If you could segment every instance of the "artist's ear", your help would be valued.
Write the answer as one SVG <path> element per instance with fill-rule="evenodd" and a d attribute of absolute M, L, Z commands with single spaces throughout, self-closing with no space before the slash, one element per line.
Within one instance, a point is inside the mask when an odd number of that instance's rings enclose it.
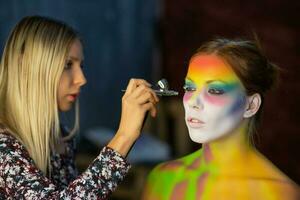
<path fill-rule="evenodd" d="M 247 97 L 247 102 L 246 109 L 243 115 L 245 119 L 246 118 L 249 118 L 256 114 L 260 107 L 261 103 L 261 95 L 257 93 L 256 93 L 252 95 Z"/>

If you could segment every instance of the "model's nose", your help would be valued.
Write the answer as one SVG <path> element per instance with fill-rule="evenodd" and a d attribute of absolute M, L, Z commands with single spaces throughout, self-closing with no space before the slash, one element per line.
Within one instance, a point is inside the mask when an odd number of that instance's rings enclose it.
<path fill-rule="evenodd" d="M 193 93 L 193 96 L 188 100 L 188 104 L 190 108 L 200 110 L 198 109 L 203 109 L 203 101 L 202 94 L 199 90 L 197 93 L 196 91 L 194 95 Z"/>

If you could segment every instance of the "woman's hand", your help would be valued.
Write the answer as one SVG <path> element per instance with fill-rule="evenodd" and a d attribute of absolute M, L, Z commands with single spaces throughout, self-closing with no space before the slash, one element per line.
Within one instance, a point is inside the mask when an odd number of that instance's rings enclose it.
<path fill-rule="evenodd" d="M 154 91 L 150 88 L 150 84 L 144 80 L 140 79 L 131 79 L 128 85 L 125 93 L 122 98 L 122 111 L 120 123 L 119 128 L 115 136 L 108 145 L 111 148 L 119 152 L 121 155 L 126 156 L 129 150 L 133 144 L 140 135 L 146 113 L 149 111 L 152 117 L 155 117 L 157 112 L 155 105 L 159 100 L 157 96 Z"/>

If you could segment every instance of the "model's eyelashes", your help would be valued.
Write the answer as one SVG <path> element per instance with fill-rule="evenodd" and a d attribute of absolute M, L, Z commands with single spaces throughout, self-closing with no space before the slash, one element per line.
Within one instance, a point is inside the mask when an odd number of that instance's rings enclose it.
<path fill-rule="evenodd" d="M 216 88 L 208 88 L 208 90 L 207 90 L 209 94 L 214 95 L 221 95 L 225 93 L 225 90 L 224 89 Z M 184 85 L 183 88 L 186 92 L 192 92 L 197 90 L 195 87 L 191 86 Z"/>
<path fill-rule="evenodd" d="M 206 86 L 207 90 L 207 94 L 208 93 L 211 95 L 222 95 L 226 93 L 226 90 L 224 88 L 212 86 Z M 197 88 L 195 86 L 187 84 L 186 83 L 183 87 L 183 88 L 185 91 L 186 92 L 193 92 L 197 90 Z"/>
<path fill-rule="evenodd" d="M 208 88 L 208 93 L 212 95 L 221 95 L 225 93 L 225 90 L 220 88 Z"/>
<path fill-rule="evenodd" d="M 196 91 L 196 87 L 189 85 L 184 85 L 183 88 L 186 92 Z"/>

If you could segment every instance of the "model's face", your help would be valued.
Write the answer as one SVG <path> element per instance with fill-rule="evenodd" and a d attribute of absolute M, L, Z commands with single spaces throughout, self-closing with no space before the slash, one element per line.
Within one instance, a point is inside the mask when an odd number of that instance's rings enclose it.
<path fill-rule="evenodd" d="M 195 142 L 200 143 L 206 143 L 223 137 L 231 133 L 240 124 L 243 119 L 243 115 L 246 105 L 246 95 L 242 84 L 231 67 L 223 62 L 218 56 L 212 55 L 197 55 L 191 59 L 184 85 L 185 93 L 183 100 L 185 111 L 185 118 L 191 139 Z"/>
<path fill-rule="evenodd" d="M 83 53 L 82 48 L 81 42 L 77 39 L 76 39 L 71 46 L 62 75 L 61 76 L 58 89 L 58 106 L 60 111 L 66 111 L 70 110 L 72 106 L 79 94 L 81 86 L 83 86 L 86 82 L 86 80 L 82 70 Z"/>

